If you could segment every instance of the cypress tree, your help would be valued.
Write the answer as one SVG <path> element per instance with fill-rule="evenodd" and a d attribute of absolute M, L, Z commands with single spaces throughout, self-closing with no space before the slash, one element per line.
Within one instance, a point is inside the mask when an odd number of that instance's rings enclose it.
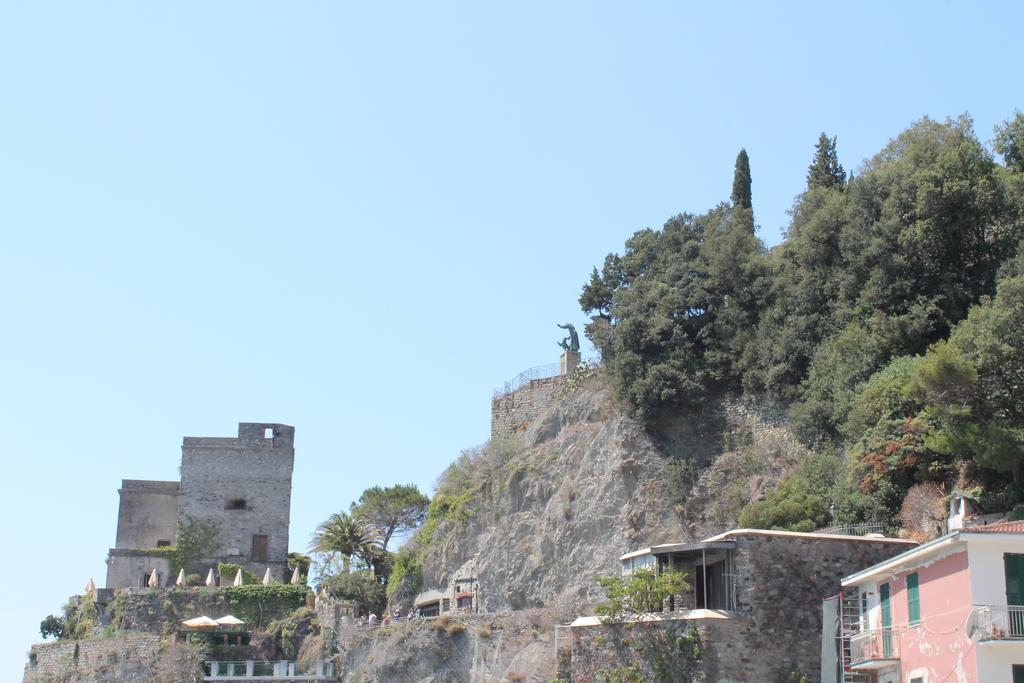
<path fill-rule="evenodd" d="M 751 196 L 751 176 L 748 156 L 745 149 L 741 148 L 736 159 L 731 200 L 735 208 L 752 209 Z"/>
<path fill-rule="evenodd" d="M 807 186 L 809 190 L 816 187 L 842 189 L 846 186 L 846 174 L 843 168 L 839 163 L 836 151 L 836 137 L 829 138 L 823 131 L 816 145 L 816 151 L 814 159 L 807 172 Z"/>

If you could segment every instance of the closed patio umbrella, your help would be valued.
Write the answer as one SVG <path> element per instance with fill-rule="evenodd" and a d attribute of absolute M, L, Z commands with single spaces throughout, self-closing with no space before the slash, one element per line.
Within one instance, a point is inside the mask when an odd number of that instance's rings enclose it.
<path fill-rule="evenodd" d="M 263 578 L 262 582 L 264 586 L 268 586 L 273 583 L 273 579 L 271 573 L 270 568 L 268 567 Z"/>
<path fill-rule="evenodd" d="M 240 567 L 233 582 L 233 586 L 243 586 L 243 577 L 242 570 Z"/>

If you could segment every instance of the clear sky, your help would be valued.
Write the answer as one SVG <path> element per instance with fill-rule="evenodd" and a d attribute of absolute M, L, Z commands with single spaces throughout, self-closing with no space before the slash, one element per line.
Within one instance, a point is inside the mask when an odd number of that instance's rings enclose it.
<path fill-rule="evenodd" d="M 682 211 L 701 212 L 728 198 L 736 152 L 749 150 L 758 233 L 770 245 L 779 242 L 821 130 L 837 136 L 841 161 L 851 171 L 915 119 L 972 113 L 981 139 L 1024 103 L 1018 36 L 1024 13 L 1016 2 L 740 3 L 627 3 L 47 2 L 0 3 L 0 292 L 3 314 L 0 392 L 5 467 L 0 526 L 8 553 L 0 568 L 3 608 L 0 679 L 17 680 L 40 621 L 93 577 L 103 585 L 106 552 L 114 540 L 120 479 L 177 479 L 182 436 L 233 436 L 239 421 L 285 422 L 297 427 L 291 546 L 303 551 L 314 526 L 374 484 L 415 483 L 426 491 L 460 450 L 487 440 L 491 390 L 526 367 L 558 361 L 559 322 L 585 322 L 576 301 L 588 272 L 632 233 Z"/>

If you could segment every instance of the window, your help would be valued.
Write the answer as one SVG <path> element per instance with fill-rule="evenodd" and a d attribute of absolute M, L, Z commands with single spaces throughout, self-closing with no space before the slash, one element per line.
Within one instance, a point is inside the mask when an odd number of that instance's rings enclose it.
<path fill-rule="evenodd" d="M 158 540 L 156 544 L 156 547 L 169 547 L 172 543 L 168 540 Z"/>
<path fill-rule="evenodd" d="M 264 438 L 271 439 L 274 437 L 274 432 L 273 428 L 266 428 L 265 431 Z"/>
<path fill-rule="evenodd" d="M 239 498 L 235 499 L 229 499 L 225 505 L 225 510 L 246 510 L 247 508 L 246 500 L 243 498 Z"/>
<path fill-rule="evenodd" d="M 860 605 L 859 618 L 860 630 L 864 631 L 868 629 L 868 592 L 865 590 L 860 593 Z"/>
<path fill-rule="evenodd" d="M 907 584 L 908 616 L 908 620 L 911 625 L 917 624 L 921 622 L 919 587 L 918 580 L 918 575 L 916 572 L 908 575 L 906 580 Z"/>
<path fill-rule="evenodd" d="M 910 683 L 924 683 L 924 678 L 920 677 L 915 677 L 910 680 Z"/>
<path fill-rule="evenodd" d="M 1012 679 L 1013 683 L 1024 683 L 1024 665 L 1012 665 Z"/>
<path fill-rule="evenodd" d="M 268 536 L 264 535 L 252 535 L 252 561 L 257 562 L 267 562 L 268 546 Z"/>

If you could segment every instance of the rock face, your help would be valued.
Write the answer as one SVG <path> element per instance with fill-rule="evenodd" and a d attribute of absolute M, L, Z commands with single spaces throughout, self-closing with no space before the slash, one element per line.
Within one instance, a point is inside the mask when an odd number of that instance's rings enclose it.
<path fill-rule="evenodd" d="M 339 655 L 336 661 L 341 681 L 356 683 L 449 683 L 455 681 L 482 681 L 490 682 L 523 681 L 546 683 L 555 677 L 555 628 L 557 615 L 547 610 L 527 610 L 501 616 L 469 615 L 451 619 L 405 623 L 373 630 L 353 629 L 339 634 Z"/>
<path fill-rule="evenodd" d="M 613 398 L 598 376 L 557 399 L 515 436 L 496 439 L 480 452 L 465 456 L 441 479 L 458 481 L 456 494 L 473 493 L 455 518 L 446 518 L 432 535 L 422 563 L 423 589 L 444 588 L 455 578 L 475 576 L 478 610 L 489 613 L 545 607 L 580 612 L 602 597 L 593 577 L 618 573 L 620 555 L 634 549 L 660 543 L 696 540 L 735 526 L 741 507 L 794 468 L 803 453 L 780 419 L 769 410 L 728 398 L 708 403 L 699 414 L 682 415 L 663 424 L 653 437 Z"/>

